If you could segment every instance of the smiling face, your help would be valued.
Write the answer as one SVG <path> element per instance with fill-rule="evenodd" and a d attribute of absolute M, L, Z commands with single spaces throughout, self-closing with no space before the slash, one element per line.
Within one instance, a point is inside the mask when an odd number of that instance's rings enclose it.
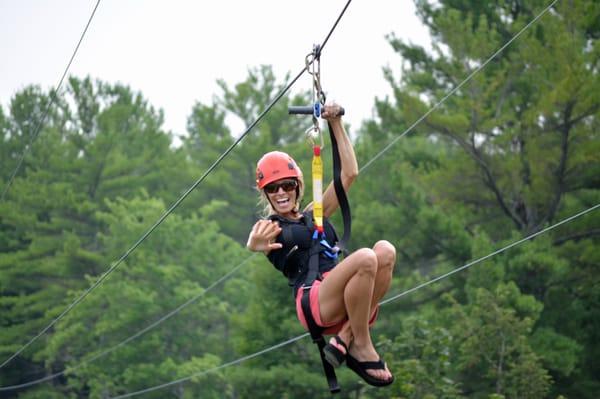
<path fill-rule="evenodd" d="M 269 184 L 264 187 L 264 191 L 271 205 L 276 213 L 284 217 L 293 218 L 297 210 L 296 205 L 298 199 L 299 183 L 297 179 L 286 178 L 278 180 Z"/>

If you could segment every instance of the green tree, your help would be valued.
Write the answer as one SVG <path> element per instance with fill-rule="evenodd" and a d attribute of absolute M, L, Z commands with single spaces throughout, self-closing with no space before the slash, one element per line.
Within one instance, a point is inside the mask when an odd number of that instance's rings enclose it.
<path fill-rule="evenodd" d="M 226 298 L 219 298 L 213 294 L 201 295 L 203 290 L 241 261 L 246 254 L 237 243 L 220 233 L 216 223 L 207 219 L 205 215 L 193 215 L 186 219 L 173 214 L 109 278 L 101 287 L 67 317 L 59 326 L 46 347 L 44 357 L 49 368 L 67 367 L 117 344 L 193 297 L 200 297 L 197 301 L 159 326 L 103 357 L 69 374 L 65 391 L 97 397 L 146 388 L 150 382 L 166 382 L 189 375 L 217 365 L 233 352 L 227 340 L 229 333 L 228 314 L 232 309 Z M 157 219 L 164 210 L 164 202 L 157 200 L 136 198 L 131 200 L 122 199 L 107 203 L 109 210 L 98 215 L 107 225 L 107 231 L 99 237 L 107 259 L 114 259 L 119 255 L 123 241 L 133 241 L 140 236 L 150 222 Z M 206 378 L 200 378 L 197 383 L 172 387 L 174 397 L 218 397 L 217 385 L 206 384 Z M 154 397 L 164 397 L 164 393 L 156 393 Z"/>
<path fill-rule="evenodd" d="M 600 102 L 598 87 L 598 5 L 589 1 L 557 2 L 556 6 L 426 119 L 360 176 L 360 183 L 353 193 L 357 229 L 363 243 L 382 235 L 398 245 L 400 258 L 394 288 L 408 288 L 424 278 L 418 274 L 435 275 L 457 266 L 473 256 L 487 254 L 508 241 L 538 231 L 552 223 L 598 203 L 599 195 L 597 177 L 599 169 L 597 130 Z M 591 360 L 597 353 L 597 323 L 593 322 L 598 283 L 597 266 L 598 215 L 592 214 L 505 255 L 494 267 L 476 266 L 467 274 L 457 275 L 392 307 L 398 311 L 431 312 L 444 316 L 452 309 L 436 299 L 446 292 L 456 299 L 455 308 L 478 322 L 482 332 L 508 334 L 513 365 L 498 376 L 497 338 L 490 341 L 487 358 L 470 359 L 473 373 L 455 356 L 452 364 L 463 371 L 450 379 L 470 395 L 500 394 L 509 397 L 555 397 L 559 395 L 592 398 L 598 386 L 597 370 Z M 415 2 L 424 25 L 428 26 L 433 40 L 433 53 L 390 35 L 390 43 L 403 59 L 402 69 L 386 68 L 386 75 L 393 89 L 393 97 L 376 101 L 377 119 L 367 122 L 359 132 L 357 149 L 363 164 L 469 75 L 547 5 L 540 2 L 469 2 L 454 0 L 436 2 L 421 0 Z M 538 313 L 521 319 L 517 303 L 528 298 L 539 308 Z M 519 379 L 528 372 L 539 381 L 539 391 L 529 391 L 528 382 Z M 438 320 L 429 316 L 425 318 L 436 328 L 448 328 L 451 319 Z M 503 292 L 513 292 L 514 300 L 506 301 Z M 400 321 L 405 313 L 393 314 L 390 319 Z M 487 312 L 497 315 L 497 320 L 486 319 Z M 478 344 L 487 342 L 482 337 L 471 339 Z M 384 334 L 393 331 L 384 326 Z"/>
<path fill-rule="evenodd" d="M 0 208 L 0 234 L 3 254 L 0 260 L 0 303 L 3 331 L 0 335 L 0 352 L 4 360 L 58 315 L 74 297 L 68 292 L 87 286 L 86 276 L 98 276 L 108 267 L 97 235 L 105 226 L 96 213 L 106 209 L 105 199 L 138 195 L 142 188 L 153 195 L 173 198 L 173 180 L 163 178 L 162 173 L 174 172 L 182 159 L 170 149 L 170 137 L 160 129 L 162 118 L 143 98 L 126 87 L 71 78 L 65 95 L 57 98 L 39 135 L 26 155 L 24 163 Z M 2 131 L 7 134 L 6 141 L 18 143 L 7 147 L 16 152 L 23 151 L 26 143 L 48 98 L 34 88 L 28 88 L 13 97 Z M 43 337 L 6 368 L 8 372 L 0 377 L 1 382 L 18 382 L 31 376 L 31 371 L 44 366 L 39 354 L 48 337 Z"/>
<path fill-rule="evenodd" d="M 597 187 L 598 181 L 588 171 L 598 167 L 597 134 L 593 127 L 597 122 L 599 108 L 597 79 L 594 70 L 597 59 L 597 44 L 593 39 L 596 22 L 582 16 L 590 13 L 598 16 L 598 6 L 585 1 L 576 1 L 569 5 L 561 3 L 494 60 L 425 121 L 422 131 L 456 148 L 456 160 L 439 173 L 438 178 L 454 184 L 436 184 L 444 198 L 462 201 L 475 216 L 490 219 L 490 231 L 505 232 L 496 221 L 501 217 L 523 232 L 536 232 L 547 223 L 557 220 L 558 212 L 566 196 L 578 196 L 587 188 Z M 418 1 L 417 6 L 424 22 L 430 27 L 433 39 L 437 42 L 434 55 L 429 55 L 420 47 L 409 45 L 392 36 L 391 43 L 411 67 L 403 71 L 402 82 L 398 83 L 393 77 L 393 71 L 388 70 L 388 76 L 396 94 L 396 103 L 403 113 L 404 119 L 413 120 L 481 64 L 528 21 L 542 9 L 542 2 L 531 3 L 526 10 L 518 2 L 504 1 L 495 8 L 490 6 L 473 7 L 459 1 L 443 1 L 437 8 L 427 1 Z"/>

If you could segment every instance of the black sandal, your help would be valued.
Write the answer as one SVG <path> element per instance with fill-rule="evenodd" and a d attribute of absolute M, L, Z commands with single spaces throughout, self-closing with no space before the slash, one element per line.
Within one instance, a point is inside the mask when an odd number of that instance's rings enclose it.
<path fill-rule="evenodd" d="M 347 354 L 346 357 L 347 366 L 352 370 L 366 382 L 370 385 L 375 386 L 381 387 L 389 385 L 393 383 L 394 379 L 393 375 L 389 380 L 382 380 L 375 377 L 367 373 L 367 370 L 385 370 L 385 363 L 380 359 L 377 361 L 369 361 L 361 362 L 356 359 L 349 354 Z"/>
<path fill-rule="evenodd" d="M 345 349 L 346 353 L 344 353 L 335 346 L 329 343 L 324 346 L 323 351 L 325 358 L 331 365 L 335 367 L 339 367 L 345 360 L 348 353 L 348 347 L 340 337 L 336 335 L 333 338 L 337 343 Z"/>

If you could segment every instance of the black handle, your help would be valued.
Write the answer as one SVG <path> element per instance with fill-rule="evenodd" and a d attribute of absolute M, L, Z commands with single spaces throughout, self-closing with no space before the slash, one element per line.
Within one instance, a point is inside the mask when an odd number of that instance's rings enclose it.
<path fill-rule="evenodd" d="M 311 115 L 313 114 L 313 106 L 288 106 L 288 114 Z M 343 107 L 340 107 L 339 116 L 345 115 L 345 111 Z"/>
<path fill-rule="evenodd" d="M 313 113 L 313 106 L 289 106 L 288 109 L 288 114 L 312 115 Z"/>

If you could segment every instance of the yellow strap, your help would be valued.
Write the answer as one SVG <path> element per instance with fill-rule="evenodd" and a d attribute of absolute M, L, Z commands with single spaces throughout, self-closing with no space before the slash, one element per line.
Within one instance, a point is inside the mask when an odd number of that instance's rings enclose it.
<path fill-rule="evenodd" d="M 323 165 L 320 153 L 321 148 L 317 145 L 313 145 L 312 173 L 313 189 L 313 213 L 315 226 L 321 234 L 323 231 L 323 170 Z"/>

